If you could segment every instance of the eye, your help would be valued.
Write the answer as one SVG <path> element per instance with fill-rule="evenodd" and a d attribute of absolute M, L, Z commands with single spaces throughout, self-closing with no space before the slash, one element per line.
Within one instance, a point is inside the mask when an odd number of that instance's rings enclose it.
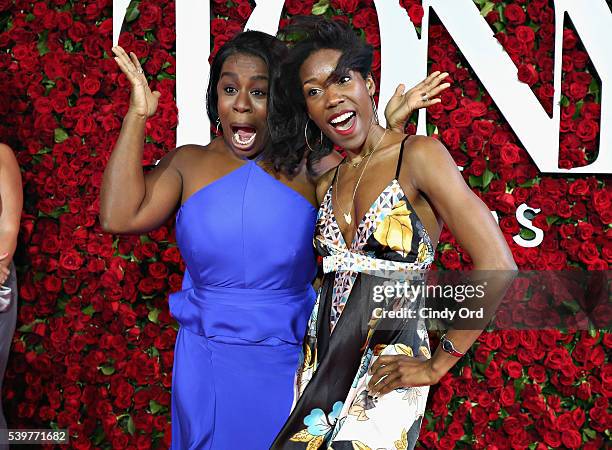
<path fill-rule="evenodd" d="M 231 86 L 226 86 L 228 87 L 224 87 L 223 90 L 225 93 L 231 95 L 237 93 L 237 89 Z"/>
<path fill-rule="evenodd" d="M 307 96 L 311 97 L 318 94 L 317 93 L 321 90 L 314 88 L 312 88 L 307 91 Z"/>
<path fill-rule="evenodd" d="M 349 82 L 350 80 L 351 82 L 351 77 L 347 75 L 340 77 L 338 81 L 338 84 L 344 84 Z"/>
<path fill-rule="evenodd" d="M 251 91 L 251 94 L 255 96 L 261 97 L 265 97 L 267 94 L 268 93 L 264 91 L 259 89 L 255 89 Z"/>

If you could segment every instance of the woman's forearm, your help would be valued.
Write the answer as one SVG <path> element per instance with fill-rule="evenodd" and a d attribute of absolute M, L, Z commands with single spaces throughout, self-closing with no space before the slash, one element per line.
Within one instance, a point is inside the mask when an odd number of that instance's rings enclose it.
<path fill-rule="evenodd" d="M 111 231 L 125 227 L 135 216 L 145 196 L 145 179 L 142 165 L 145 131 L 146 117 L 129 111 L 124 118 L 120 134 L 111 155 L 104 173 L 100 197 L 100 220 L 102 227 L 106 230 Z"/>
<path fill-rule="evenodd" d="M 16 250 L 19 229 L 0 228 L 0 255 L 8 253 L 7 257 L 2 260 L 5 262 L 11 261 Z M 8 262 L 6 265 L 8 266 Z"/>

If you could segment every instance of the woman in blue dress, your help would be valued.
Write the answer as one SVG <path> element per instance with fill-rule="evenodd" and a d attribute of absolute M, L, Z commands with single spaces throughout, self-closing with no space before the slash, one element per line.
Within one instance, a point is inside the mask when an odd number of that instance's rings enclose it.
<path fill-rule="evenodd" d="M 113 233 L 145 233 L 161 225 L 176 211 L 176 239 L 187 268 L 181 291 L 170 294 L 170 312 L 180 325 L 175 346 L 172 388 L 172 449 L 267 449 L 289 415 L 293 394 L 293 380 L 307 323 L 316 296 L 311 285 L 317 271 L 312 241 L 316 217 L 315 177 L 341 160 L 333 154 L 309 168 L 305 158 L 298 160 L 274 154 L 268 144 L 267 108 L 275 100 L 272 83 L 287 48 L 274 37 L 258 32 L 244 32 L 224 45 L 212 61 L 207 100 L 208 116 L 222 134 L 206 146 L 186 145 L 171 151 L 146 175 L 141 166 L 146 119 L 155 113 L 160 93 L 151 91 L 137 57 L 116 46 L 113 50 L 118 64 L 131 83 L 131 101 L 119 137 L 104 174 L 101 195 L 100 218 L 103 229 Z M 394 117 L 410 115 L 405 98 L 398 94 L 393 105 Z"/>

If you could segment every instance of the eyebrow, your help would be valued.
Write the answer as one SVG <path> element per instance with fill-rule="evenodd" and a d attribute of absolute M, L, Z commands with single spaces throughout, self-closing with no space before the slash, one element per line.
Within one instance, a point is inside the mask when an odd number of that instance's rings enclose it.
<path fill-rule="evenodd" d="M 249 78 L 252 80 L 256 80 L 254 81 L 262 80 L 267 81 L 269 76 L 265 75 L 255 75 Z M 227 71 L 221 73 L 220 78 L 227 76 L 233 78 L 238 78 L 238 75 L 234 72 L 227 72 Z"/>

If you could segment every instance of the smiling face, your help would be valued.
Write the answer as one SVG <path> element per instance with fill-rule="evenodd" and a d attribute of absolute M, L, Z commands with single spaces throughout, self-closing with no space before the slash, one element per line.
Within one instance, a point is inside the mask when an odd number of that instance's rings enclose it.
<path fill-rule="evenodd" d="M 370 96 L 375 92 L 375 83 L 369 74 L 365 80 L 359 72 L 351 70 L 333 83 L 329 83 L 328 79 L 335 69 L 342 54 L 339 50 L 329 49 L 322 49 L 314 52 L 306 59 L 300 68 L 300 78 L 308 114 L 310 118 L 333 143 L 348 150 L 358 151 L 363 147 L 373 122 L 373 111 Z"/>
<path fill-rule="evenodd" d="M 222 66 L 219 80 L 217 84 L 217 93 L 218 97 L 217 108 L 223 132 L 223 138 L 226 144 L 235 155 L 242 159 L 255 157 L 264 147 L 268 133 L 267 128 L 268 69 L 265 63 L 261 58 L 251 55 L 238 53 L 227 57 Z"/>

